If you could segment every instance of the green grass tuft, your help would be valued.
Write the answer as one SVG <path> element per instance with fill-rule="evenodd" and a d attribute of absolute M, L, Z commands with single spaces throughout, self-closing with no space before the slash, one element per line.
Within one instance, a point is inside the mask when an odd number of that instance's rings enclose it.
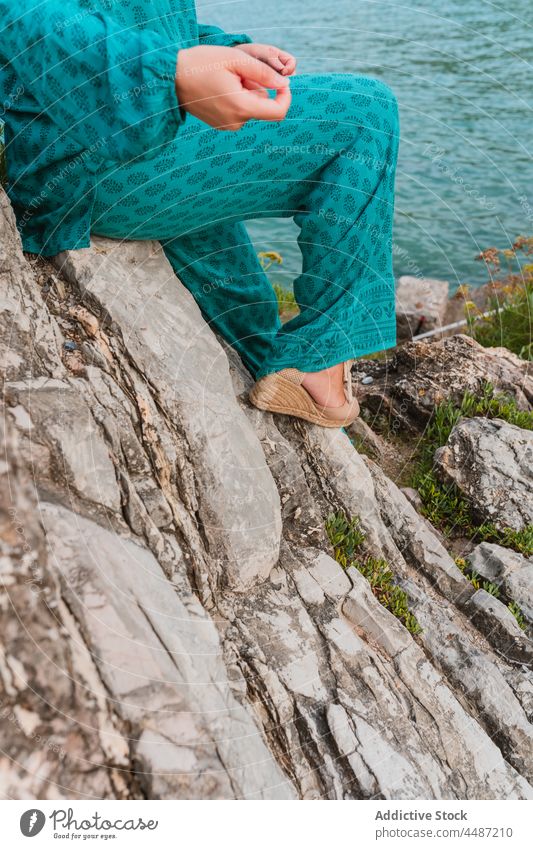
<path fill-rule="evenodd" d="M 504 346 L 524 359 L 533 361 L 533 281 L 527 281 L 521 288 L 517 288 L 507 294 L 491 296 L 488 306 L 488 310 L 496 310 L 500 307 L 500 312 L 483 318 L 475 318 L 470 311 L 466 312 L 470 335 L 477 341 L 485 347 L 495 347 Z"/>
<path fill-rule="evenodd" d="M 278 311 L 281 318 L 286 320 L 299 312 L 299 309 L 293 291 L 288 289 L 277 283 L 272 283 L 277 300 L 278 306 Z M 258 255 L 259 262 L 265 271 L 269 270 L 273 265 L 282 265 L 283 259 L 281 255 L 275 251 L 260 251 Z"/>
<path fill-rule="evenodd" d="M 519 626 L 522 630 L 526 630 L 526 625 L 522 611 L 518 604 L 512 600 L 507 606 L 510 611 L 515 618 Z"/>
<path fill-rule="evenodd" d="M 484 523 L 476 529 L 477 538 L 483 541 L 497 543 L 505 547 L 513 549 L 527 557 L 533 555 L 533 524 L 529 525 L 518 531 L 512 528 L 505 528 L 501 530 L 496 527 L 491 523 Z"/>
<path fill-rule="evenodd" d="M 291 290 L 286 289 L 282 285 L 274 283 L 273 287 L 278 303 L 278 309 L 280 316 L 289 313 L 294 313 L 298 312 L 298 308 L 294 294 Z"/>
<path fill-rule="evenodd" d="M 412 613 L 408 608 L 408 597 L 404 590 L 394 583 L 394 575 L 387 561 L 383 559 L 365 555 L 362 549 L 366 536 L 360 525 L 359 517 L 348 519 L 343 513 L 336 513 L 329 516 L 326 522 L 326 530 L 334 551 L 335 559 L 345 568 L 352 566 L 358 569 L 368 581 L 374 594 L 381 604 L 397 617 L 412 634 L 418 634 L 423 630 Z"/>

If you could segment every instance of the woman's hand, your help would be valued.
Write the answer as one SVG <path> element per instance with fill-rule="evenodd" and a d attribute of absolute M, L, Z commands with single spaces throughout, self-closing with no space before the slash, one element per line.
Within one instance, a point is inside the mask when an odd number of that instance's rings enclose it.
<path fill-rule="evenodd" d="M 255 43 L 246 43 L 237 45 L 238 49 L 263 62 L 284 76 L 289 76 L 293 74 L 296 68 L 296 58 L 291 54 L 272 45 Z"/>
<path fill-rule="evenodd" d="M 209 125 L 221 130 L 238 130 L 250 119 L 281 121 L 285 117 L 291 102 L 289 80 L 268 65 L 238 48 L 199 45 L 194 47 L 180 50 L 178 54 L 175 83 L 179 102 L 184 109 Z M 267 89 L 277 90 L 275 98 L 269 97 Z"/>

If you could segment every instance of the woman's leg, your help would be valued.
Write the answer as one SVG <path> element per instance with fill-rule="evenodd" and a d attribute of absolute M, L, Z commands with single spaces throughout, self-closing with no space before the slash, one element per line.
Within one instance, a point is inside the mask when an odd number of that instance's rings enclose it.
<path fill-rule="evenodd" d="M 170 240 L 163 240 L 164 250 L 177 275 L 194 297 L 208 323 L 230 344 L 236 349 L 251 374 L 256 375 L 271 347 L 281 325 L 278 312 L 277 298 L 261 266 L 244 223 L 214 224 L 199 231 Z"/>
<path fill-rule="evenodd" d="M 101 177 L 93 219 L 93 231 L 120 238 L 155 238 L 163 241 L 169 258 L 215 328 L 232 344 L 236 343 L 256 377 L 291 366 L 304 371 L 319 371 L 333 365 L 395 344 L 394 280 L 392 270 L 392 227 L 395 170 L 398 144 L 398 113 L 394 94 L 379 80 L 348 75 L 296 76 L 292 83 L 293 101 L 286 119 L 280 123 L 251 121 L 237 133 L 218 132 L 192 118 L 173 144 L 149 159 L 107 170 Z M 299 239 L 303 262 L 302 272 L 295 282 L 295 295 L 301 313 L 281 328 L 274 315 L 272 292 L 243 229 L 234 226 L 248 218 L 293 217 L 301 229 Z M 200 299 L 203 287 L 212 285 L 212 280 L 230 280 L 228 287 L 216 286 L 216 297 Z"/>
<path fill-rule="evenodd" d="M 399 138 L 399 122 L 396 100 L 390 89 L 378 81 L 351 77 L 339 79 L 323 77 L 318 85 L 327 89 L 322 121 L 317 118 L 313 95 L 308 94 L 303 107 L 316 122 L 315 138 L 324 132 L 329 147 L 329 159 L 316 176 L 303 182 L 300 206 L 293 219 L 300 227 L 299 242 L 303 259 L 302 274 L 294 281 L 294 292 L 301 312 L 279 330 L 270 353 L 261 366 L 260 376 L 292 365 L 304 371 L 319 371 L 340 362 L 392 346 L 396 343 L 395 288 L 392 264 L 392 229 L 394 205 L 394 184 Z"/>

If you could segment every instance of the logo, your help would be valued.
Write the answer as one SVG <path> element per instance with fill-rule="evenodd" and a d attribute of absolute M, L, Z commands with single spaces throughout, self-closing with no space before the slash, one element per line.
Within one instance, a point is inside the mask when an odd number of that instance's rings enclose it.
<path fill-rule="evenodd" d="M 44 826 L 46 819 L 45 815 L 41 810 L 35 809 L 31 809 L 23 813 L 20 819 L 20 828 L 23 835 L 27 837 L 32 837 L 40 833 Z"/>

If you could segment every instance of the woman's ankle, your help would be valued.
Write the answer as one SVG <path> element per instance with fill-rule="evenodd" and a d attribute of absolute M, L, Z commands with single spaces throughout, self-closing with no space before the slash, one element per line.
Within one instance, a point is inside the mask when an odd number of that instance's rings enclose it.
<path fill-rule="evenodd" d="M 341 363 L 318 372 L 308 372 L 302 382 L 302 386 L 306 389 L 313 398 L 315 402 L 325 407 L 341 407 L 346 401 L 343 380 L 343 364 Z"/>

